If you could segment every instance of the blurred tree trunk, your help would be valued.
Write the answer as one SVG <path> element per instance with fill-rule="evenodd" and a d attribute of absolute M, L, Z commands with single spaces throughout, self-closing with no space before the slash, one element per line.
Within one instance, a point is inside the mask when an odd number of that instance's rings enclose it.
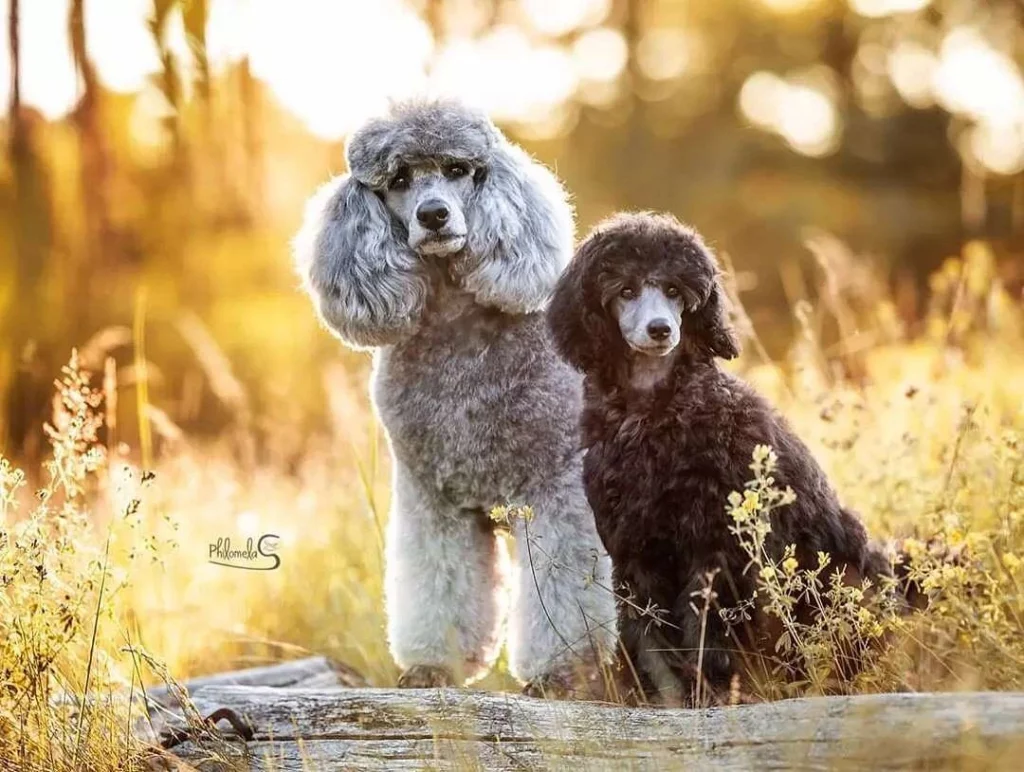
<path fill-rule="evenodd" d="M 45 410 L 48 393 L 39 387 L 47 381 L 47 370 L 37 357 L 39 339 L 48 335 L 46 324 L 54 324 L 53 314 L 39 313 L 42 279 L 51 248 L 51 227 L 48 176 L 35 151 L 35 125 L 21 103 L 22 68 L 19 21 L 20 0 L 9 0 L 9 47 L 11 62 L 11 95 L 9 111 L 9 149 L 15 190 L 15 214 L 13 227 L 14 270 L 8 308 L 0 309 L 0 325 L 4 333 L 0 340 L 0 401 L 4 408 L 0 421 L 0 439 L 5 449 L 12 454 L 35 450 L 25 443 L 40 427 L 37 422 Z"/>
<path fill-rule="evenodd" d="M 197 201 L 210 216 L 211 222 L 215 225 L 230 217 L 233 207 L 229 199 L 226 148 L 227 136 L 215 127 L 211 74 L 206 42 L 206 30 L 209 17 L 209 0 L 189 0 L 182 4 L 182 15 L 186 37 L 194 69 L 193 84 L 195 95 L 194 106 L 198 114 L 197 130 L 190 132 L 191 175 L 194 183 L 193 190 Z"/>
<path fill-rule="evenodd" d="M 189 213 L 198 215 L 202 208 L 197 203 L 191 165 L 191 148 L 185 136 L 182 113 L 184 93 L 180 64 L 167 42 L 173 13 L 177 9 L 184 9 L 192 3 L 179 0 L 152 0 L 152 12 L 147 21 L 147 26 L 158 54 L 160 70 L 154 81 L 166 104 L 166 111 L 161 123 L 170 147 L 169 161 L 158 171 L 161 181 L 161 191 L 158 195 L 160 213 L 158 220 L 161 228 L 183 232 L 189 224 Z M 153 250 L 145 257 L 151 261 L 158 260 L 169 270 L 184 271 L 184 253 L 180 245 L 168 244 L 166 249 Z M 206 217 L 198 216 L 194 219 L 201 224 Z"/>
<path fill-rule="evenodd" d="M 248 180 L 242 199 L 245 209 L 241 216 L 247 221 L 262 219 L 262 208 L 265 202 L 263 146 L 261 96 L 260 85 L 252 74 L 249 58 L 245 57 L 241 63 L 239 74 L 239 85 L 246 166 L 245 175 L 241 178 Z"/>
<path fill-rule="evenodd" d="M 110 218 L 109 193 L 111 162 L 104 132 L 100 87 L 97 75 L 88 53 L 84 24 L 85 0 L 72 0 L 69 10 L 69 36 L 73 60 L 82 88 L 82 95 L 71 117 L 77 130 L 80 156 L 80 184 L 85 224 L 82 247 L 74 272 L 76 279 L 68 284 L 68 305 L 80 334 L 90 335 L 96 322 L 92 317 L 92 305 L 89 301 L 101 291 L 97 280 L 104 272 L 100 266 L 116 267 L 119 257 Z"/>
<path fill-rule="evenodd" d="M 182 92 L 181 77 L 173 54 L 167 44 L 167 29 L 171 13 L 179 0 L 153 0 L 153 13 L 148 22 L 149 29 L 155 43 L 161 63 L 161 73 L 158 84 L 169 108 L 169 112 L 164 124 L 171 138 L 175 165 L 178 171 L 184 171 L 186 167 L 184 156 L 184 145 L 181 128 L 181 118 Z"/>
<path fill-rule="evenodd" d="M 427 0 L 423 12 L 423 17 L 427 24 L 435 41 L 435 57 L 440 47 L 441 42 L 445 39 L 444 11 L 445 0 Z"/>
<path fill-rule="evenodd" d="M 210 70 L 206 47 L 206 30 L 209 14 L 209 5 L 207 0 L 190 0 L 183 5 L 183 21 L 188 43 L 196 70 L 195 77 L 195 84 L 198 95 L 202 103 L 208 104 L 210 97 Z"/>
<path fill-rule="evenodd" d="M 11 61 L 11 87 L 10 118 L 12 127 L 17 128 L 18 122 L 18 111 L 20 107 L 20 53 L 19 18 L 20 4 L 19 0 L 10 0 L 9 17 L 9 49 Z"/>
<path fill-rule="evenodd" d="M 624 182 L 623 190 L 627 200 L 635 202 L 639 206 L 650 206 L 650 187 L 641 161 L 648 157 L 647 148 L 650 138 L 645 119 L 645 105 L 636 92 L 637 86 L 644 76 L 638 63 L 637 50 L 642 33 L 641 18 L 643 11 L 643 0 L 624 0 L 622 32 L 627 46 L 627 60 L 626 65 L 628 113 L 622 139 L 623 147 L 617 155 L 617 162 L 621 167 L 621 172 L 617 177 Z"/>

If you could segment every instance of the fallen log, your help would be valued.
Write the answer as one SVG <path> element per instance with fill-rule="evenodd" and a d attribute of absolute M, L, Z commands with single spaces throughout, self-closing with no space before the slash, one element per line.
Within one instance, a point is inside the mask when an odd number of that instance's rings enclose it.
<path fill-rule="evenodd" d="M 364 677 L 352 668 L 323 656 L 314 656 L 290 661 L 197 677 L 172 687 L 168 685 L 150 687 L 146 692 L 146 697 L 150 702 L 163 707 L 173 707 L 178 705 L 177 692 L 192 693 L 203 687 L 232 685 L 292 688 L 364 687 L 368 685 Z"/>
<path fill-rule="evenodd" d="M 260 770 L 565 769 L 608 770 L 631 769 L 875 769 L 920 768 L 1019 769 L 1024 767 L 1024 693 L 889 694 L 811 698 L 701 710 L 620 707 L 593 703 L 547 701 L 510 694 L 468 690 L 302 689 L 212 685 L 197 689 L 192 696 L 197 711 L 204 716 L 227 708 L 248 722 L 252 739 L 243 743 L 226 725 L 221 737 L 190 737 L 172 750 L 178 757 L 203 770 L 243 769 Z"/>

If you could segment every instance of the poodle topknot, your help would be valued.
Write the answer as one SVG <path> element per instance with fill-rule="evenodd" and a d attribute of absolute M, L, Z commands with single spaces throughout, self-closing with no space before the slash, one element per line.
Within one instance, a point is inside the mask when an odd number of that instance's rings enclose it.
<path fill-rule="evenodd" d="M 554 353 L 541 311 L 571 254 L 574 232 L 573 213 L 557 178 L 506 139 L 485 116 L 450 102 L 401 103 L 355 132 L 348 145 L 349 173 L 332 180 L 313 197 L 294 245 L 298 270 L 324 324 L 349 346 L 374 349 L 372 400 L 387 432 L 393 460 L 393 496 L 387 534 L 385 584 L 391 651 L 404 671 L 398 684 L 411 687 L 463 683 L 484 675 L 494 661 L 502 641 L 509 598 L 508 634 L 510 669 L 535 695 L 572 688 L 578 676 L 590 676 L 614 650 L 616 634 L 614 601 L 607 589 L 611 570 L 583 492 L 577 423 L 581 402 L 581 378 Z M 511 575 L 489 511 L 502 504 L 529 504 L 535 517 L 513 521 L 515 571 Z"/>
<path fill-rule="evenodd" d="M 585 374 L 585 401 L 582 419 L 585 488 L 603 542 L 613 561 L 616 585 L 632 602 L 620 602 L 620 628 L 625 651 L 637 673 L 643 696 L 688 703 L 699 677 L 719 699 L 728 694 L 734 676 L 763 670 L 761 656 L 772 657 L 780 629 L 755 607 L 751 622 L 730 631 L 719 612 L 753 597 L 754 579 L 748 572 L 748 557 L 731 531 L 726 509 L 729 492 L 744 490 L 754 446 L 767 443 L 778 453 L 776 485 L 793 487 L 795 502 L 774 511 L 767 547 L 774 558 L 781 558 L 786 545 L 795 544 L 800 567 L 816 568 L 818 552 L 827 552 L 847 583 L 891 575 L 891 566 L 881 550 L 872 545 L 858 517 L 841 506 L 822 469 L 783 418 L 746 383 L 718 367 L 717 359 L 737 357 L 740 348 L 728 321 L 718 269 L 709 250 L 696 232 L 665 215 L 620 215 L 598 226 L 579 246 L 575 258 L 559 282 L 549 310 L 549 323 L 560 354 Z M 702 633 L 698 598 L 710 574 L 717 597 Z M 633 611 L 651 605 L 666 613 L 665 624 L 657 624 Z M 802 600 L 795 612 L 804 618 L 816 611 Z M 702 673 L 696 663 L 703 649 Z"/>
<path fill-rule="evenodd" d="M 383 189 L 401 164 L 442 159 L 459 159 L 484 167 L 493 150 L 506 141 L 486 116 L 452 103 L 442 102 L 410 102 L 395 105 L 389 115 L 370 120 L 354 134 L 347 148 L 347 157 L 350 173 L 358 180 L 372 189 Z"/>

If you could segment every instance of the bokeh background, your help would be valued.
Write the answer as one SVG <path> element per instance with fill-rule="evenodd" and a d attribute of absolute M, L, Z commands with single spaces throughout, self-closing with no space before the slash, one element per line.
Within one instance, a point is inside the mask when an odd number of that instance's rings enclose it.
<path fill-rule="evenodd" d="M 886 316 L 882 328 L 913 337 L 927 328 L 929 278 L 973 239 L 984 242 L 984 260 L 1009 302 L 1019 302 L 1024 270 L 1024 2 L 1009 0 L 339 0 L 2 0 L 0 7 L 0 96 L 0 438 L 8 456 L 38 453 L 54 376 L 74 345 L 94 371 L 112 356 L 122 390 L 119 436 L 136 448 L 175 434 L 218 436 L 244 423 L 254 453 L 300 454 L 326 421 L 330 395 L 322 374 L 339 363 L 360 378 L 366 358 L 348 355 L 317 327 L 308 301 L 298 293 L 287 247 L 307 195 L 330 175 L 344 170 L 343 139 L 360 121 L 393 99 L 422 92 L 455 95 L 484 108 L 517 140 L 559 173 L 575 196 L 581 231 L 618 208 L 668 209 L 699 227 L 734 269 L 736 288 L 770 358 L 782 360 L 795 334 L 794 305 L 817 301 L 837 280 L 856 313 L 858 303 Z M 136 387 L 144 377 L 147 420 L 158 424 L 155 439 L 139 435 Z M 834 320 L 821 323 L 823 340 L 839 339 Z"/>

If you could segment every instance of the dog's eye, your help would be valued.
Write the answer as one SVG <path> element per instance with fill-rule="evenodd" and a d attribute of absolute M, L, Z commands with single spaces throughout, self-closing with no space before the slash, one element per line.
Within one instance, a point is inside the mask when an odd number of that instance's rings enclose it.
<path fill-rule="evenodd" d="M 390 180 L 388 184 L 389 190 L 404 190 L 408 188 L 410 183 L 411 177 L 409 169 L 406 167 L 401 167 Z"/>
<path fill-rule="evenodd" d="M 619 293 L 619 295 L 622 299 L 626 299 L 628 300 L 636 298 L 636 293 L 634 289 L 628 286 L 622 288 Z"/>
<path fill-rule="evenodd" d="M 680 296 L 680 292 L 679 288 L 673 285 L 668 285 L 664 291 L 665 296 L 669 298 L 676 298 Z"/>
<path fill-rule="evenodd" d="M 447 178 L 452 179 L 457 179 L 466 175 L 470 172 L 468 165 L 461 163 L 452 163 L 444 166 L 444 173 Z"/>

